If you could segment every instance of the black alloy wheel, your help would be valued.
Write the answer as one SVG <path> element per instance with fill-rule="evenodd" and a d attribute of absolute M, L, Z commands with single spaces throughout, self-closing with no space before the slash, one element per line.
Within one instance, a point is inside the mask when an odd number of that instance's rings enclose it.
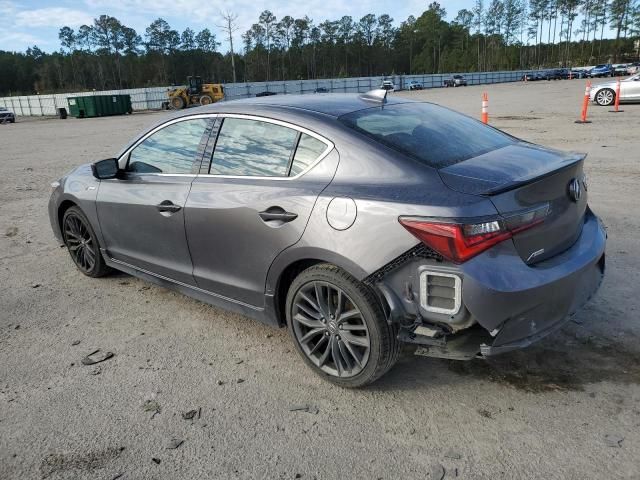
<path fill-rule="evenodd" d="M 64 242 L 68 249 L 70 256 L 79 270 L 86 275 L 92 277 L 99 277 L 108 273 L 109 269 L 104 262 L 100 251 L 100 247 L 94 232 L 90 225 L 89 221 L 78 207 L 70 207 L 64 214 L 62 222 L 62 230 Z"/>
<path fill-rule="evenodd" d="M 361 312 L 348 295 L 335 285 L 325 282 L 311 281 L 298 290 L 293 303 L 293 330 L 302 349 L 309 359 L 324 372 L 330 375 L 341 377 L 351 377 L 360 373 L 368 361 L 371 345 L 368 329 Z"/>
<path fill-rule="evenodd" d="M 329 264 L 318 264 L 301 272 L 293 281 L 287 293 L 286 304 L 287 323 L 297 349 L 304 360 L 314 372 L 326 380 L 344 387 L 360 387 L 371 383 L 388 371 L 396 363 L 400 349 L 400 343 L 397 339 L 397 326 L 387 323 L 379 298 L 372 288 L 362 283 L 337 266 Z"/>

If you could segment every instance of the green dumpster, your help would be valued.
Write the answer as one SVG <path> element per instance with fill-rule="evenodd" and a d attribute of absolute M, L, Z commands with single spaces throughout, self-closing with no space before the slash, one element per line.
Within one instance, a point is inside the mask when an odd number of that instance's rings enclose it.
<path fill-rule="evenodd" d="M 130 95 L 97 95 L 73 97 L 68 97 L 69 111 L 70 115 L 79 118 L 97 117 L 115 115 L 123 115 L 132 112 L 132 108 Z"/>

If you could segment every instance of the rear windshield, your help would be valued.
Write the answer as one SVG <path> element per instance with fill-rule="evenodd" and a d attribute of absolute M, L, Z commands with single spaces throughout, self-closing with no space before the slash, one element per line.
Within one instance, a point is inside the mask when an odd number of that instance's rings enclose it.
<path fill-rule="evenodd" d="M 391 148 L 408 155 L 431 167 L 443 168 L 514 143 L 515 139 L 468 117 L 437 105 L 425 103 L 408 103 L 364 109 L 344 115 L 338 118 L 347 126 Z"/>

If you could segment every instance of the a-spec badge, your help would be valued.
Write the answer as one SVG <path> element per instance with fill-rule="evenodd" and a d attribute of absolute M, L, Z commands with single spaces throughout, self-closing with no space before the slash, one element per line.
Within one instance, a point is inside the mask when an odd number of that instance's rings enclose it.
<path fill-rule="evenodd" d="M 568 185 L 568 194 L 572 201 L 577 202 L 580 198 L 582 194 L 582 188 L 580 183 L 577 178 L 573 178 Z"/>

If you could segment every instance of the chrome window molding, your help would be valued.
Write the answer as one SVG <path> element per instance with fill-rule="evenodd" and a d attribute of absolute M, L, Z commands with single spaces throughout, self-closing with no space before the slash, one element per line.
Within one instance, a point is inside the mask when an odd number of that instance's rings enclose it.
<path fill-rule="evenodd" d="M 230 179 L 283 180 L 293 180 L 298 179 L 304 175 L 324 159 L 335 147 L 331 141 L 320 135 L 306 128 L 283 121 L 266 117 L 256 115 L 242 114 L 209 113 L 207 114 L 198 114 L 175 118 L 155 127 L 151 130 L 142 136 L 118 158 L 118 163 L 121 169 L 125 169 L 130 152 L 146 139 L 158 131 L 168 126 L 183 121 L 204 118 L 215 120 L 217 117 L 226 118 L 235 118 L 262 121 L 286 127 L 308 135 L 326 144 L 326 148 L 318 158 L 306 168 L 298 174 L 294 176 L 266 176 L 232 175 L 200 174 L 196 175 L 191 173 L 185 174 L 145 173 L 144 176 L 193 177 L 202 177 Z M 213 159 L 202 159 L 209 162 L 209 166 L 213 161 Z"/>
<path fill-rule="evenodd" d="M 255 115 L 241 114 L 226 114 L 220 113 L 219 116 L 223 118 L 235 118 L 259 121 L 276 124 L 308 135 L 322 142 L 326 145 L 326 149 L 322 152 L 318 158 L 306 168 L 295 176 L 262 176 L 240 175 L 227 175 L 205 174 L 197 175 L 200 177 L 231 179 L 283 180 L 291 180 L 298 179 L 312 169 L 330 153 L 335 147 L 332 142 L 320 135 L 306 128 L 283 121 Z M 215 150 L 214 148 L 213 158 L 209 161 L 212 163 L 215 157 Z M 221 130 L 224 126 L 224 120 L 221 128 Z"/>

